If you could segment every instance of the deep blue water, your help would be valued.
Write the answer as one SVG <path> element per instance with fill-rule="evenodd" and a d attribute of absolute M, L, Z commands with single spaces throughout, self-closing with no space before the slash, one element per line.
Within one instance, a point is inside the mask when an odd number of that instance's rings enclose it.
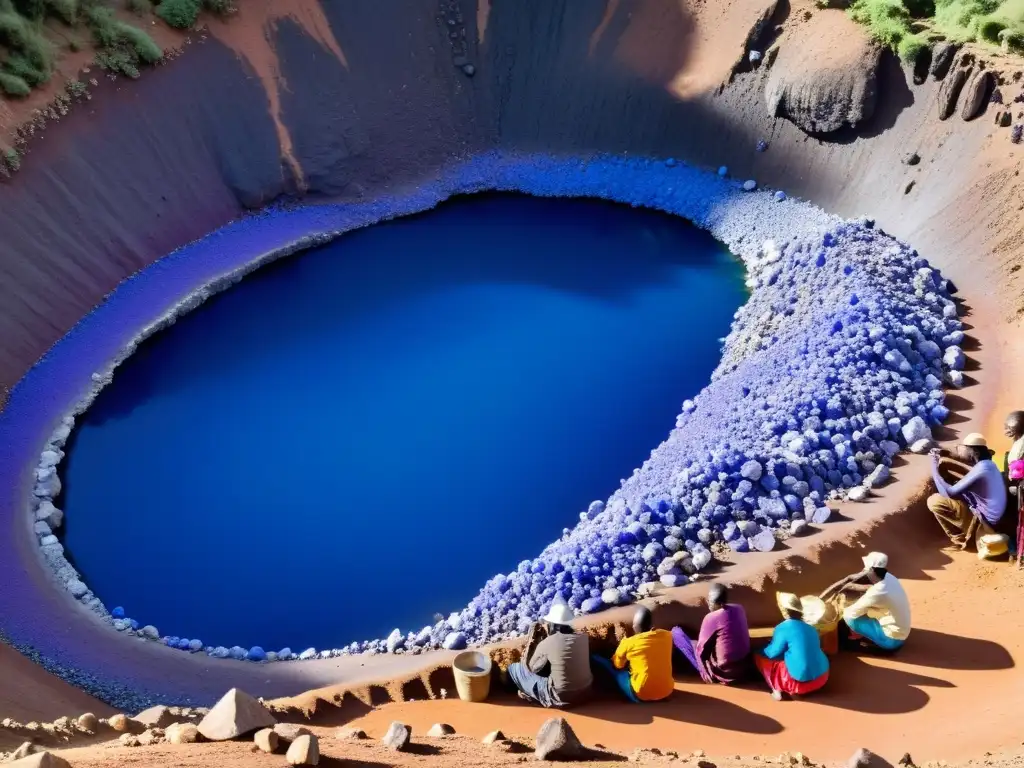
<path fill-rule="evenodd" d="M 107 606 L 124 605 L 130 616 L 172 634 L 214 645 L 334 647 L 401 628 L 412 631 L 465 604 L 489 577 L 535 555 L 596 498 L 606 498 L 671 430 L 681 402 L 707 384 L 734 311 L 744 298 L 741 266 L 709 236 L 674 217 L 590 200 L 542 200 L 510 194 L 456 199 L 431 212 L 348 234 L 327 246 L 264 268 L 143 344 L 79 423 L 64 468 L 65 543 L 73 562 Z"/>

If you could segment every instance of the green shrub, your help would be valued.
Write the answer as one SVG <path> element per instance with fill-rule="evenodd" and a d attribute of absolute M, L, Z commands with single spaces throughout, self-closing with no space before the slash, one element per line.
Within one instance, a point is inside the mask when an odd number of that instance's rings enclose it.
<path fill-rule="evenodd" d="M 85 83 L 78 80 L 71 80 L 66 83 L 65 89 L 68 95 L 74 99 L 79 100 L 88 94 L 88 89 Z"/>
<path fill-rule="evenodd" d="M 158 7 L 156 12 L 159 17 L 172 27 L 179 29 L 187 29 L 192 27 L 196 22 L 200 8 L 200 0 L 163 0 Z"/>
<path fill-rule="evenodd" d="M 923 35 L 911 34 L 903 37 L 900 41 L 897 47 L 897 52 L 900 59 L 905 62 L 912 63 L 916 61 L 918 57 L 928 46 L 928 41 Z"/>
<path fill-rule="evenodd" d="M 49 80 L 50 74 L 48 70 L 41 69 L 21 54 L 14 54 L 7 59 L 3 66 L 4 70 L 10 74 L 20 78 L 32 87 L 38 86 L 43 84 Z"/>
<path fill-rule="evenodd" d="M 102 68 L 135 79 L 141 75 L 137 65 L 137 60 L 135 56 L 124 51 L 116 50 L 98 52 L 96 56 L 96 62 Z"/>
<path fill-rule="evenodd" d="M 147 33 L 142 30 L 123 23 L 119 23 L 123 35 L 126 41 L 130 43 L 141 61 L 149 64 L 153 64 L 163 59 L 163 51 Z"/>
<path fill-rule="evenodd" d="M 116 19 L 109 7 L 93 6 L 86 10 L 85 16 L 98 50 L 96 61 L 102 68 L 134 78 L 139 76 L 139 62 L 151 64 L 160 60 L 164 53 L 146 32 Z"/>
<path fill-rule="evenodd" d="M 46 9 L 44 0 L 12 0 L 15 11 L 25 18 L 36 21 L 41 20 L 45 13 Z"/>
<path fill-rule="evenodd" d="M 3 91 L 6 95 L 16 97 L 23 97 L 29 95 L 31 90 L 29 85 L 21 78 L 6 72 L 0 71 L 0 91 Z"/>
<path fill-rule="evenodd" d="M 24 19 L 12 11 L 2 11 L 0 15 L 0 43 L 12 50 L 22 50 L 26 44 L 31 31 Z"/>
<path fill-rule="evenodd" d="M 203 7 L 220 16 L 227 16 L 236 12 L 236 8 L 233 0 L 203 0 Z"/>
<path fill-rule="evenodd" d="M 19 170 L 21 166 L 21 156 L 17 149 L 9 148 L 4 153 L 4 158 L 8 167 L 13 171 Z"/>
<path fill-rule="evenodd" d="M 77 24 L 78 18 L 78 4 L 77 0 L 45 0 L 46 11 L 50 15 L 59 19 L 69 26 Z"/>
<path fill-rule="evenodd" d="M 149 0 L 126 0 L 126 9 L 137 15 L 142 16 L 148 15 L 152 10 L 152 6 Z"/>

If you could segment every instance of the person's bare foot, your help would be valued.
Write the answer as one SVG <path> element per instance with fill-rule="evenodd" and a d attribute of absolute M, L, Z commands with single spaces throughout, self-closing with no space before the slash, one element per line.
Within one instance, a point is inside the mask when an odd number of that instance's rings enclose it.
<path fill-rule="evenodd" d="M 771 690 L 771 698 L 776 701 L 783 701 L 783 695 L 781 691 L 777 690 Z"/>
<path fill-rule="evenodd" d="M 518 692 L 517 690 L 518 697 L 523 700 L 528 702 L 532 701 L 531 697 L 529 696 L 524 692 L 520 690 Z"/>

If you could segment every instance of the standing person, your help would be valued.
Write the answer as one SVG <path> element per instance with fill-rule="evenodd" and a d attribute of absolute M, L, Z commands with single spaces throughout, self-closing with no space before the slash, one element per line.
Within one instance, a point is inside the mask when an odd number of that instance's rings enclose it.
<path fill-rule="evenodd" d="M 750 641 L 749 628 L 744 609 L 739 605 L 728 603 L 728 590 L 723 584 L 713 583 L 709 588 L 707 600 L 709 612 L 703 619 L 696 644 L 691 640 L 680 627 L 673 627 L 672 632 L 674 645 L 707 683 L 733 684 L 746 678 L 751 669 L 750 662 Z"/>
<path fill-rule="evenodd" d="M 1004 423 L 1004 434 L 1013 441 L 1011 447 L 1006 456 L 1006 467 L 1008 468 L 1010 462 L 1024 459 L 1024 411 L 1018 410 L 1008 414 Z"/>
<path fill-rule="evenodd" d="M 773 700 L 781 701 L 785 693 L 794 696 L 809 694 L 822 688 L 828 680 L 829 662 L 821 647 L 820 638 L 816 629 L 803 621 L 803 607 L 799 597 L 790 593 L 779 593 L 778 600 L 786 619 L 775 627 L 771 641 L 765 649 L 754 657 L 755 665 L 769 686 Z"/>
<path fill-rule="evenodd" d="M 911 629 L 911 612 L 909 600 L 899 580 L 888 571 L 888 557 L 884 553 L 872 552 L 862 558 L 865 569 L 842 580 L 821 595 L 824 600 L 841 591 L 856 591 L 862 593 L 861 597 L 844 610 L 843 621 L 850 631 L 882 650 L 897 651 L 909 637 Z"/>
<path fill-rule="evenodd" d="M 575 633 L 571 625 L 574 616 L 571 608 L 558 597 L 543 620 L 549 636 L 539 641 L 534 648 L 527 647 L 527 654 L 523 661 L 511 664 L 508 669 L 508 676 L 518 690 L 520 697 L 548 708 L 564 708 L 585 700 L 590 694 L 592 683 L 590 666 L 589 637 L 584 633 Z M 537 633 L 531 630 L 531 638 Z"/>
<path fill-rule="evenodd" d="M 674 692 L 674 681 L 672 673 L 672 655 L 673 643 L 672 634 L 666 630 L 653 628 L 653 614 L 646 607 L 638 606 L 634 615 L 633 624 L 634 636 L 623 638 L 611 660 L 595 655 L 592 660 L 611 674 L 627 698 L 635 703 L 663 700 Z"/>
<path fill-rule="evenodd" d="M 992 458 L 992 451 L 988 449 L 986 439 L 979 433 L 970 433 L 964 439 L 962 444 L 976 458 L 976 462 L 964 476 L 951 486 L 941 475 L 942 462 L 938 451 L 932 451 L 932 477 L 938 492 L 928 498 L 927 505 L 952 543 L 962 549 L 966 549 L 976 521 L 980 535 L 993 534 L 993 526 L 998 524 L 1005 511 L 1007 500 L 1006 488 L 1002 474 Z"/>

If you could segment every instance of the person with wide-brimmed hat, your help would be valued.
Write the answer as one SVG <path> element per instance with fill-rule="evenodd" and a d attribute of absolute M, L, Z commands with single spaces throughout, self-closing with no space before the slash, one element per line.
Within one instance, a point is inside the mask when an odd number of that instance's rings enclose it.
<path fill-rule="evenodd" d="M 983 435 L 979 433 L 969 433 L 962 442 L 962 446 L 974 459 L 973 465 L 963 476 L 951 484 L 944 478 L 941 471 L 943 464 L 939 451 L 932 451 L 932 478 L 938 492 L 928 498 L 927 505 L 952 543 L 964 550 L 969 545 L 971 533 L 977 528 L 978 535 L 992 535 L 994 526 L 1002 519 L 1007 503 L 1007 493 L 1002 473 L 992 458 L 992 454 Z"/>
<path fill-rule="evenodd" d="M 786 619 L 775 627 L 769 645 L 754 656 L 755 665 L 769 686 L 773 700 L 781 700 L 784 694 L 795 696 L 810 694 L 822 688 L 828 680 L 829 661 L 822 649 L 818 631 L 803 620 L 804 604 L 796 594 L 780 592 L 776 598 Z"/>
<path fill-rule="evenodd" d="M 515 686 L 521 698 L 551 708 L 564 708 L 582 701 L 589 697 L 593 680 L 590 665 L 589 639 L 585 633 L 575 633 L 571 624 L 574 617 L 573 611 L 561 596 L 557 596 L 541 622 L 547 636 L 536 643 L 528 642 L 522 661 L 509 665 L 508 678 Z M 530 632 L 531 639 L 538 636 L 541 625 L 535 625 Z"/>

